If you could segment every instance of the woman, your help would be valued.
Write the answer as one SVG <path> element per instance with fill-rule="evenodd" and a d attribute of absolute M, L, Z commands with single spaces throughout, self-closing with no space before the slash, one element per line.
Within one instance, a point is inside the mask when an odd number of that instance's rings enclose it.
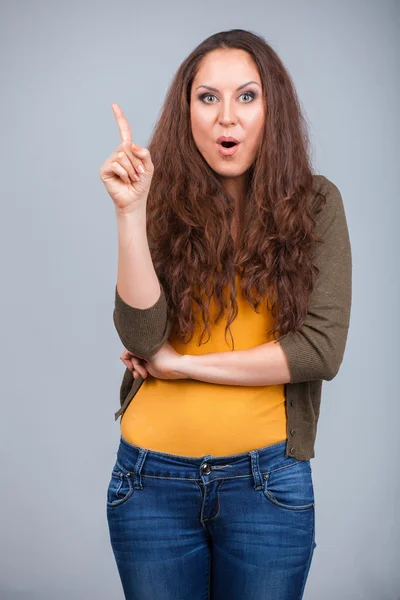
<path fill-rule="evenodd" d="M 121 357 L 126 366 L 120 392 L 121 437 L 107 492 L 107 514 L 111 542 L 126 599 L 162 599 L 297 600 L 302 597 L 315 546 L 314 495 L 311 468 L 323 380 L 331 380 L 339 370 L 346 344 L 351 304 L 351 248 L 340 190 L 327 177 L 311 174 L 307 132 L 293 84 L 279 57 L 263 38 L 243 29 L 213 34 L 194 50 L 177 70 L 148 149 L 133 143 L 130 128 L 118 104 L 113 106 L 122 142 L 100 169 L 101 177 L 115 205 L 118 231 L 118 277 L 115 292 L 114 323 L 125 349 Z"/>

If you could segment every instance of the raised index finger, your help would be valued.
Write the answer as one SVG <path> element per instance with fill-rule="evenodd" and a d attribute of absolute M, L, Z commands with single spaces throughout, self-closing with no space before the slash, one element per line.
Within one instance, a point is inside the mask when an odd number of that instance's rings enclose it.
<path fill-rule="evenodd" d="M 112 107 L 119 129 L 122 142 L 127 141 L 132 141 L 132 136 L 130 128 L 122 110 L 118 104 L 114 103 Z"/>

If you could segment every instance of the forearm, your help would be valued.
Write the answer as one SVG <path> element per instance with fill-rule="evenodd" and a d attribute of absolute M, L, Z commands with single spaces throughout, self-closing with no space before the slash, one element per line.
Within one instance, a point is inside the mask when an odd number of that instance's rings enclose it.
<path fill-rule="evenodd" d="M 146 309 L 154 305 L 160 296 L 160 285 L 153 264 L 148 243 L 146 228 L 146 206 L 144 208 L 130 214 L 122 214 L 116 211 L 118 235 L 118 264 L 117 287 L 118 293 L 127 304 L 135 308 Z"/>
<path fill-rule="evenodd" d="M 177 366 L 176 372 L 186 378 L 212 383 L 228 385 L 257 386 L 277 385 L 290 382 L 290 373 L 284 353 L 278 342 L 269 342 L 247 350 L 210 353 L 202 355 L 183 355 Z"/>

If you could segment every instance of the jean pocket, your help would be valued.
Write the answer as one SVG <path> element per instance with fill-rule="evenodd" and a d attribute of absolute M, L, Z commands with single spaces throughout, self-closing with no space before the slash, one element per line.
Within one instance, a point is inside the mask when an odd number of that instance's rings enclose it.
<path fill-rule="evenodd" d="M 107 492 L 107 507 L 112 508 L 120 506 L 126 502 L 130 498 L 134 491 L 132 480 L 132 474 L 121 466 L 117 460 L 112 470 Z"/>
<path fill-rule="evenodd" d="M 310 461 L 298 461 L 263 474 L 263 491 L 264 495 L 271 503 L 282 508 L 290 510 L 308 510 L 314 507 L 315 500 Z"/>

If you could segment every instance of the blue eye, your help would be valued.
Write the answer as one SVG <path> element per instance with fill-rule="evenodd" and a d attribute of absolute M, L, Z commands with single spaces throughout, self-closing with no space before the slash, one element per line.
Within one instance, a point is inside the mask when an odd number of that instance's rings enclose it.
<path fill-rule="evenodd" d="M 209 93 L 206 93 L 199 96 L 199 99 L 207 104 L 211 104 L 215 102 L 205 102 L 205 98 L 210 97 L 217 97 L 213 94 Z M 256 97 L 257 96 L 255 92 L 250 91 L 246 91 L 241 94 L 241 96 L 245 96 L 243 95 L 249 96 L 254 100 Z M 246 103 L 250 103 L 250 101 L 248 102 L 244 102 Z"/>

